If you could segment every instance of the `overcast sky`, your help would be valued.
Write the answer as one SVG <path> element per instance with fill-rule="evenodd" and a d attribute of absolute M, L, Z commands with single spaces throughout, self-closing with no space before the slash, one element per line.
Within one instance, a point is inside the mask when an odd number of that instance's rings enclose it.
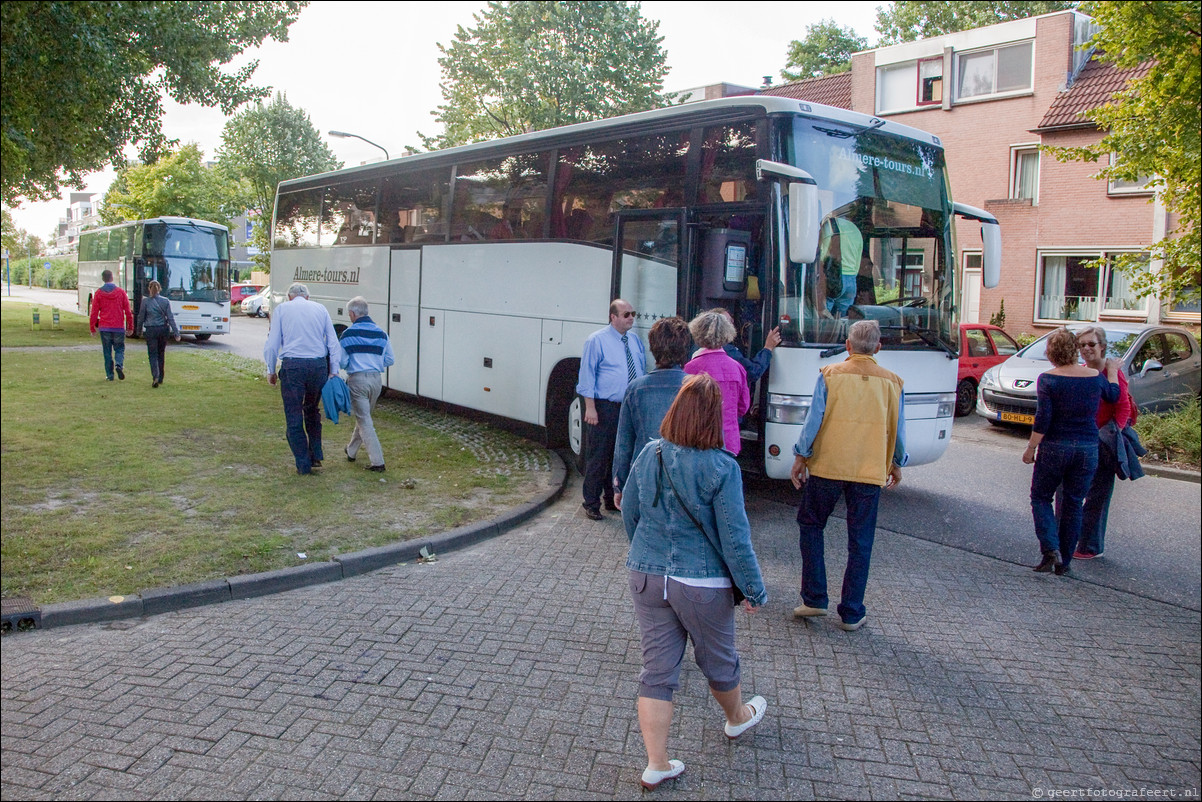
<path fill-rule="evenodd" d="M 305 110 L 321 133 L 332 129 L 356 133 L 385 147 L 394 158 L 408 145 L 419 146 L 418 131 L 431 135 L 441 130 L 430 114 L 442 100 L 438 85 L 441 76 L 436 43 L 450 43 L 458 25 L 473 26 L 473 15 L 487 6 L 484 2 L 371 2 L 315 0 L 291 27 L 287 44 L 270 41 L 247 56 L 260 59 L 253 83 L 284 92 L 292 105 Z M 790 40 L 803 38 L 806 26 L 830 17 L 875 44 L 875 9 L 884 2 L 730 2 L 642 2 L 645 18 L 659 21 L 670 70 L 664 85 L 672 91 L 725 82 L 758 88 L 768 74 L 778 83 Z M 167 137 L 199 144 L 207 158 L 215 158 L 226 119 L 219 110 L 193 106 L 184 107 L 167 101 L 163 126 Z M 45 239 L 66 211 L 66 199 L 10 209 L 17 226 Z M 379 150 L 355 139 L 328 138 L 331 149 L 348 166 L 383 158 Z M 86 191 L 101 193 L 93 200 L 99 200 L 114 176 L 110 170 L 92 176 Z"/>

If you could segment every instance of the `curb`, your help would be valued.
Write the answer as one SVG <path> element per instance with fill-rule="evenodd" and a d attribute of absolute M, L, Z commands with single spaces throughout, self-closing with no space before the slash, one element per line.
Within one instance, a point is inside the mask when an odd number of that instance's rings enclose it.
<path fill-rule="evenodd" d="M 1141 463 L 1145 475 L 1190 482 L 1197 484 L 1202 484 L 1202 473 L 1184 469 L 1145 463 Z"/>
<path fill-rule="evenodd" d="M 349 578 L 392 565 L 416 560 L 423 547 L 434 553 L 444 553 L 468 547 L 500 535 L 519 525 L 551 505 L 565 489 L 569 473 L 563 460 L 555 451 L 548 451 L 552 456 L 551 474 L 554 487 L 540 498 L 507 510 L 496 517 L 422 538 L 333 557 L 330 561 L 172 587 L 147 589 L 134 596 L 117 596 L 51 604 L 42 609 L 40 629 L 44 629 L 141 617 L 240 599 L 246 599 Z"/>

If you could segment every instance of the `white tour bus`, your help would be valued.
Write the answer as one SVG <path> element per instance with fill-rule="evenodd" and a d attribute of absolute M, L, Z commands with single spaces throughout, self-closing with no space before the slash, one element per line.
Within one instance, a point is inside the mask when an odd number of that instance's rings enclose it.
<path fill-rule="evenodd" d="M 733 313 L 742 351 L 754 355 L 770 328 L 779 324 L 784 340 L 753 396 L 753 410 L 744 423 L 743 467 L 786 479 L 820 366 L 840 360 L 848 326 L 854 319 L 876 318 L 884 331 L 880 362 L 905 379 L 908 451 L 913 465 L 937 460 L 949 442 L 956 396 L 958 341 L 955 215 L 981 222 L 985 285 L 996 285 L 1001 248 L 997 222 L 985 212 L 951 202 L 942 146 L 936 137 L 896 123 L 798 100 L 752 96 L 701 102 L 543 131 L 281 182 L 273 222 L 272 292 L 280 299 L 293 281 L 307 284 L 313 300 L 326 304 L 339 330 L 349 324 L 345 304 L 356 294 L 367 298 L 372 318 L 388 332 L 397 358 L 384 385 L 403 394 L 532 426 L 551 445 L 581 450 L 580 402 L 574 393 L 583 341 L 607 322 L 610 299 L 621 296 L 635 306 L 640 337 L 659 319 L 721 306 Z M 859 229 L 864 259 L 854 306 L 827 312 L 827 282 L 841 283 L 840 265 L 825 259 L 834 217 Z"/>
<path fill-rule="evenodd" d="M 81 232 L 78 260 L 78 305 L 83 314 L 89 314 L 93 294 L 102 285 L 101 274 L 104 269 L 112 270 L 114 282 L 129 294 L 135 318 L 150 280 L 159 280 L 163 296 L 170 300 L 173 313 L 182 333 L 192 335 L 198 340 L 207 340 L 214 334 L 224 334 L 230 331 L 229 235 L 226 227 L 212 222 L 182 217 L 161 217 Z"/>

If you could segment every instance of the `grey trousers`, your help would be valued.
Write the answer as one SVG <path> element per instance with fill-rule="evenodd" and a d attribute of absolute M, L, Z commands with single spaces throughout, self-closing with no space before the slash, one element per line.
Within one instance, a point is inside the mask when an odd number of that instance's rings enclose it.
<path fill-rule="evenodd" d="M 372 466 L 380 466 L 385 464 L 382 448 L 375 430 L 371 416 L 380 394 L 382 383 L 381 374 L 377 372 L 364 371 L 348 374 L 347 385 L 350 393 L 352 413 L 355 421 L 354 431 L 346 450 L 348 457 L 355 458 L 362 446 L 366 448 Z"/>

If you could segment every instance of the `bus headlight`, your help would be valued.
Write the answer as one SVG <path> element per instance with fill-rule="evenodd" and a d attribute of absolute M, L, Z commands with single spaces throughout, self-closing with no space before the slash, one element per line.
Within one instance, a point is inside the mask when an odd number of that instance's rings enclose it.
<path fill-rule="evenodd" d="M 938 418 L 953 417 L 956 401 L 956 393 L 947 393 L 945 394 L 939 394 L 936 416 Z"/>
<path fill-rule="evenodd" d="M 768 399 L 768 422 L 786 424 L 803 424 L 807 417 L 813 398 L 770 393 Z"/>

